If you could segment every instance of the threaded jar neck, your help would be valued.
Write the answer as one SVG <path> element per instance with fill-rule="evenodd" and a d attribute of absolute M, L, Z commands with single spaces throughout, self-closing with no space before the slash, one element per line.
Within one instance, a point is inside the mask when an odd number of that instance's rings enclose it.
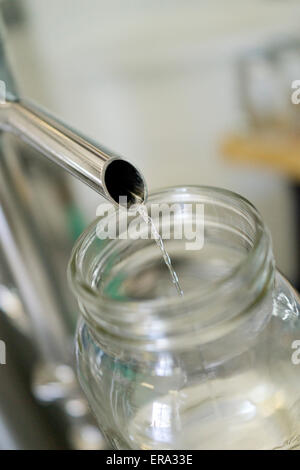
<path fill-rule="evenodd" d="M 155 351 L 179 349 L 184 350 L 214 341 L 239 329 L 248 328 L 258 331 L 265 324 L 272 312 L 272 292 L 274 280 L 274 263 L 269 233 L 256 209 L 248 201 L 236 194 L 225 190 L 208 187 L 176 187 L 159 191 L 148 198 L 147 207 L 157 203 L 175 205 L 172 232 L 178 221 L 191 216 L 186 207 L 198 204 L 203 205 L 203 245 L 199 250 L 186 253 L 187 240 L 168 240 L 166 244 L 178 275 L 183 281 L 184 296 L 172 295 L 147 296 L 140 293 L 149 285 L 147 292 L 156 292 L 155 284 L 162 282 L 160 278 L 163 267 L 159 252 L 152 239 L 99 239 L 99 218 L 83 233 L 73 250 L 69 266 L 69 276 L 71 287 L 78 300 L 82 314 L 94 338 L 104 347 L 114 350 L 125 348 L 147 351 Z M 121 285 L 124 290 L 116 288 L 117 294 L 110 295 L 107 286 Z M 161 218 L 153 221 L 162 231 Z"/>

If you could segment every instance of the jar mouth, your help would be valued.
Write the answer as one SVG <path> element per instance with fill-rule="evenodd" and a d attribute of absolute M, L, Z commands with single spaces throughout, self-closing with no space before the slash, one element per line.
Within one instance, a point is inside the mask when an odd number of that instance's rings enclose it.
<path fill-rule="evenodd" d="M 196 305 L 198 309 L 217 300 L 231 301 L 238 292 L 244 292 L 247 298 L 239 307 L 240 311 L 248 306 L 263 288 L 261 276 L 266 264 L 272 257 L 270 238 L 268 233 L 259 213 L 251 203 L 241 196 L 228 190 L 205 186 L 180 186 L 160 190 L 153 193 L 148 198 L 147 205 L 163 201 L 182 203 L 196 200 L 204 205 L 204 234 L 206 229 L 205 214 L 208 213 L 207 225 L 211 231 L 216 230 L 213 224 L 225 229 L 226 223 L 232 230 L 233 238 L 240 236 L 243 244 L 247 245 L 242 259 L 227 273 L 213 280 L 202 290 L 198 286 L 181 296 L 163 297 L 147 299 L 122 301 L 106 297 L 99 289 L 87 281 L 87 274 L 94 261 L 87 251 L 97 238 L 97 227 L 100 219 L 95 220 L 81 236 L 73 249 L 68 269 L 68 275 L 71 287 L 79 301 L 88 311 L 90 307 L 99 312 L 99 318 L 105 314 L 107 318 L 126 318 L 131 322 L 137 321 L 154 312 L 157 316 L 162 314 L 166 318 L 175 316 L 192 310 Z M 104 256 L 111 247 L 118 253 L 118 240 L 107 241 L 102 251 Z M 213 323 L 220 319 L 221 315 L 211 315 L 202 319 L 205 326 Z M 93 322 L 97 324 L 98 314 L 93 314 Z M 137 242 L 131 240 L 131 245 Z M 235 311 L 231 310 L 231 316 Z M 249 293 L 251 289 L 251 299 Z"/>

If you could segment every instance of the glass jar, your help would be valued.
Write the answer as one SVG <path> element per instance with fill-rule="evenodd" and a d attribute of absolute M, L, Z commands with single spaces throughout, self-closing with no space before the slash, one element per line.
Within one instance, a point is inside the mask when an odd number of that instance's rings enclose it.
<path fill-rule="evenodd" d="M 295 291 L 274 267 L 270 236 L 257 210 L 245 199 L 229 191 L 206 187 L 180 187 L 163 190 L 149 197 L 147 209 L 160 202 L 174 209 L 169 221 L 170 239 L 164 241 L 184 292 L 183 297 L 177 294 L 158 248 L 152 238 L 126 239 L 124 233 L 134 218 L 118 221 L 119 236 L 115 240 L 103 237 L 105 224 L 99 224 L 103 217 L 96 220 L 81 237 L 74 248 L 69 267 L 69 277 L 81 311 L 77 334 L 77 361 L 80 381 L 105 436 L 113 448 L 121 449 L 300 449 L 300 333 L 299 300 Z M 202 223 L 194 217 L 196 204 L 204 209 L 203 244 L 196 249 L 187 249 L 187 237 L 175 238 L 176 228 L 184 220 L 192 220 L 194 228 Z M 159 214 L 154 222 L 161 233 L 165 225 Z"/>

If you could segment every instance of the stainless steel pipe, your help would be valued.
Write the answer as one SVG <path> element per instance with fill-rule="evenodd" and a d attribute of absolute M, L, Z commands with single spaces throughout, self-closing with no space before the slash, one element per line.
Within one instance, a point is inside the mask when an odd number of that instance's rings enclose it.
<path fill-rule="evenodd" d="M 86 139 L 41 111 L 16 99 L 18 90 L 8 62 L 3 40 L 4 30 L 0 13 L 0 109 L 0 305 L 1 328 L 7 325 L 9 329 L 1 331 L 13 354 L 3 370 L 4 376 L 0 382 L 0 417 L 7 427 L 4 436 L 0 431 L 0 448 L 52 448 L 56 446 L 78 448 L 102 448 L 106 447 L 79 389 L 72 379 L 65 388 L 65 377 L 61 377 L 55 384 L 55 373 L 62 368 L 70 378 L 69 366 L 73 363 L 72 344 L 76 318 L 74 314 L 76 309 L 67 287 L 65 276 L 67 261 L 75 238 L 79 233 L 71 215 L 79 210 L 66 181 L 65 172 L 57 170 L 56 165 L 50 165 L 48 161 L 53 160 L 109 199 L 112 197 L 102 185 L 105 163 L 110 169 L 109 162 L 118 161 L 111 153 Z M 61 392 L 60 396 L 48 394 L 48 402 L 52 404 L 46 415 L 32 398 L 32 391 L 38 400 L 42 399 L 41 391 L 53 386 Z M 83 413 L 77 416 L 68 407 L 74 400 L 83 406 Z M 31 389 L 24 390 L 24 369 Z M 41 151 L 37 152 L 23 145 L 22 140 Z M 38 424 L 39 432 L 26 432 L 29 428 L 34 430 Z M 13 393 L 17 383 L 19 393 Z M 112 176 L 115 169 L 112 165 Z M 15 332 L 14 327 L 21 332 Z"/>
<path fill-rule="evenodd" d="M 0 129 L 16 134 L 23 140 L 35 148 L 47 157 L 115 204 L 119 204 L 119 196 L 127 196 L 127 208 L 133 204 L 143 202 L 147 197 L 147 190 L 144 178 L 136 167 L 127 161 L 113 154 L 103 147 L 86 138 L 41 110 L 36 108 L 30 104 L 17 100 L 11 100 L 0 104 Z"/>

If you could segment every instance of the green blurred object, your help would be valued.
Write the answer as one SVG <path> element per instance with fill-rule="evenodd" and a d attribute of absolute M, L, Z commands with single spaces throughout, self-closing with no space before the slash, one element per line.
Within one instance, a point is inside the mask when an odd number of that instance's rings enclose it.
<path fill-rule="evenodd" d="M 67 212 L 67 222 L 69 231 L 71 235 L 72 240 L 74 240 L 74 241 L 79 237 L 86 227 L 85 221 L 81 212 L 74 204 L 73 204 L 68 207 Z"/>

